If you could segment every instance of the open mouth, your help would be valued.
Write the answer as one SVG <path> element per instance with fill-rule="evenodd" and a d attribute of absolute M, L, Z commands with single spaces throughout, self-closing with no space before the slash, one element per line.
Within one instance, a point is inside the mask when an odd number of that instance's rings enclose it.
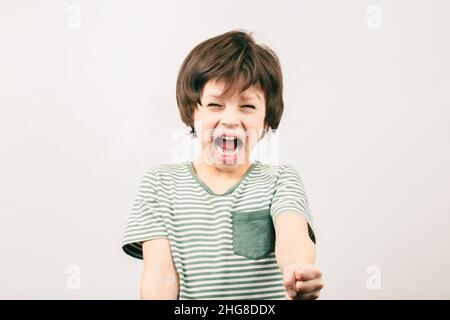
<path fill-rule="evenodd" d="M 241 149 L 243 145 L 243 141 L 238 137 L 223 136 L 219 136 L 214 140 L 214 144 L 215 148 L 220 155 L 225 156 L 232 156 L 238 154 Z"/>

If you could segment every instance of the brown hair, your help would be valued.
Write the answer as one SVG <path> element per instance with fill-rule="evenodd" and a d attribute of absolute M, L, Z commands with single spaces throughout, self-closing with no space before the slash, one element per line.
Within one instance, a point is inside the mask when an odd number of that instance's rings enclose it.
<path fill-rule="evenodd" d="M 284 106 L 282 94 L 283 86 L 282 74 L 279 60 L 274 51 L 267 46 L 255 43 L 251 33 L 237 29 L 206 40 L 197 45 L 186 57 L 179 71 L 176 88 L 176 98 L 182 121 L 191 128 L 190 134 L 196 138 L 194 126 L 194 108 L 202 104 L 200 100 L 204 86 L 210 80 L 223 80 L 226 84 L 225 89 L 222 95 L 227 96 L 234 93 L 236 89 L 241 88 L 240 93 L 253 86 L 263 91 L 266 104 L 266 110 L 264 124 L 265 128 L 277 129 L 283 112 Z"/>

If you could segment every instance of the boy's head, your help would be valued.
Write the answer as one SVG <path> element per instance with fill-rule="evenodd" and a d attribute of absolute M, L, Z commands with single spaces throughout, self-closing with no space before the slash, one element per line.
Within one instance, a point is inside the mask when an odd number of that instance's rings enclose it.
<path fill-rule="evenodd" d="M 234 144 L 229 140 L 215 139 L 225 134 L 238 137 L 233 147 L 244 147 L 234 152 L 248 159 L 248 155 L 254 144 L 261 139 L 269 128 L 277 129 L 282 115 L 284 106 L 282 94 L 282 73 L 278 57 L 271 49 L 263 45 L 256 44 L 251 35 L 244 31 L 236 30 L 209 39 L 197 45 L 186 57 L 181 67 L 178 75 L 176 92 L 178 108 L 183 122 L 191 128 L 191 135 L 196 138 L 200 132 L 202 144 L 213 147 L 211 151 L 216 160 L 230 159 L 233 149 L 229 146 Z M 216 150 L 219 145 L 224 148 Z"/>

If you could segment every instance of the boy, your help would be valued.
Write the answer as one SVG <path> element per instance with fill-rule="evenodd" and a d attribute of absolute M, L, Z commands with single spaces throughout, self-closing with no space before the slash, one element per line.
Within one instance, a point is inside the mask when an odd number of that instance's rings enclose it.
<path fill-rule="evenodd" d="M 177 79 L 177 101 L 182 121 L 190 127 L 192 136 L 199 139 L 202 151 L 197 162 L 186 161 L 179 164 L 162 164 L 147 170 L 141 182 L 127 225 L 123 241 L 123 250 L 131 256 L 144 260 L 140 299 L 317 299 L 323 284 L 321 272 L 315 265 L 315 235 L 313 223 L 302 181 L 297 171 L 290 165 L 268 165 L 257 161 L 250 164 L 249 153 L 269 128 L 277 129 L 283 112 L 282 75 L 278 58 L 272 50 L 256 43 L 247 32 L 236 30 L 208 39 L 195 47 L 184 60 Z"/>

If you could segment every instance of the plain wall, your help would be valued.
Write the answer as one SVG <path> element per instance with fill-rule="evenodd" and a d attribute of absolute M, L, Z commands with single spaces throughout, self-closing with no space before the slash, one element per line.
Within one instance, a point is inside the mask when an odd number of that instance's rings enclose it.
<path fill-rule="evenodd" d="M 450 58 L 450 1 L 356 1 L 181 1 L 118 1 L 82 0 L 12 1 L 0 0 L 0 250 L 0 299 L 138 299 L 142 262 L 125 255 L 121 248 L 123 232 L 139 182 L 145 170 L 157 164 L 173 162 L 180 144 L 176 137 L 187 129 L 180 119 L 175 97 L 176 76 L 183 59 L 194 46 L 210 37 L 238 28 L 254 31 L 256 41 L 273 47 L 280 58 L 284 74 L 285 111 L 279 129 L 279 162 L 293 164 L 302 176 L 317 229 L 317 266 L 323 270 L 325 283 L 320 299 L 450 299 Z"/>

